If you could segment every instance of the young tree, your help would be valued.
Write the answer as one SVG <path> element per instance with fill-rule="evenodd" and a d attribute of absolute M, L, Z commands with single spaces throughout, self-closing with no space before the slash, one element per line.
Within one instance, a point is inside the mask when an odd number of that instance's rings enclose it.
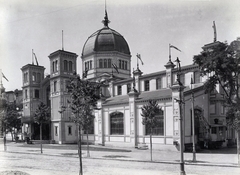
<path fill-rule="evenodd" d="M 35 112 L 34 118 L 34 122 L 35 122 L 40 125 L 40 141 L 41 153 L 43 153 L 42 148 L 42 127 L 43 123 L 46 123 L 50 121 L 50 116 L 49 109 L 43 102 L 39 102 L 41 103 L 38 106 L 38 107 Z"/>
<path fill-rule="evenodd" d="M 21 128 L 21 120 L 20 115 L 17 108 L 16 104 L 14 103 L 11 104 L 7 103 L 6 106 L 5 115 L 4 113 L 3 120 L 3 125 L 5 129 L 5 132 L 8 131 L 10 132 L 12 137 L 12 142 L 13 140 L 13 139 Z M 16 133 L 15 131 L 16 129 Z"/>
<path fill-rule="evenodd" d="M 146 126 L 146 128 L 150 130 L 150 146 L 151 162 L 152 160 L 152 137 L 153 129 L 159 125 L 159 121 L 157 117 L 157 113 L 158 115 L 161 109 L 157 103 L 157 101 L 151 100 L 149 100 L 149 102 L 141 108 L 142 112 L 141 114 L 142 118 L 142 124 Z"/>
<path fill-rule="evenodd" d="M 70 91 L 70 100 L 69 102 L 72 113 L 71 120 L 75 122 L 78 128 L 78 149 L 80 166 L 79 175 L 83 175 L 82 168 L 82 159 L 81 138 L 81 130 L 84 129 L 88 132 L 88 129 L 90 125 L 91 120 L 93 120 L 94 116 L 95 115 L 92 115 L 96 106 L 97 101 L 99 98 L 99 94 L 100 84 L 94 83 L 96 82 L 91 82 L 87 80 L 84 80 L 80 79 L 80 77 L 75 74 L 75 78 L 72 78 L 70 83 L 68 87 L 67 86 L 69 93 Z"/>
<path fill-rule="evenodd" d="M 218 43 L 214 46 L 208 49 L 203 51 L 198 55 L 194 56 L 193 60 L 195 64 L 198 64 L 202 75 L 205 76 L 209 76 L 208 80 L 204 84 L 206 92 L 210 92 L 214 90 L 218 84 L 222 88 L 225 94 L 226 102 L 227 108 L 228 106 L 228 111 L 226 115 L 227 123 L 233 127 L 236 131 L 237 135 L 237 147 L 238 163 L 240 166 L 240 129 L 239 125 L 240 121 L 239 112 L 240 112 L 239 79 L 240 69 L 239 65 L 240 61 L 240 56 L 239 51 L 240 45 L 240 41 L 235 41 L 230 44 L 226 43 Z"/>

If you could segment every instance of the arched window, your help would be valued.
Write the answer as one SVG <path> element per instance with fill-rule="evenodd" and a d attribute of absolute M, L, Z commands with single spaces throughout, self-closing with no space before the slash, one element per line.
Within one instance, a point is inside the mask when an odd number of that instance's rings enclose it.
<path fill-rule="evenodd" d="M 69 61 L 69 71 L 72 72 L 72 69 L 73 65 L 72 61 Z"/>
<path fill-rule="evenodd" d="M 68 71 L 68 61 L 66 60 L 64 60 L 64 71 Z"/>
<path fill-rule="evenodd" d="M 104 68 L 107 68 L 107 59 L 104 59 Z"/>
<path fill-rule="evenodd" d="M 36 79 L 36 72 L 33 72 L 32 77 L 32 81 L 34 81 L 35 83 Z"/>
<path fill-rule="evenodd" d="M 156 116 L 158 125 L 154 128 L 153 127 L 152 134 L 153 135 L 164 135 L 164 111 L 161 109 L 160 109 L 158 114 Z M 147 124 L 146 126 L 146 135 L 150 135 L 150 126 L 149 128 Z"/>
<path fill-rule="evenodd" d="M 92 60 L 90 60 L 90 69 L 92 69 Z"/>
<path fill-rule="evenodd" d="M 108 68 L 111 68 L 111 59 L 108 59 Z"/>
<path fill-rule="evenodd" d="M 124 122 L 123 113 L 119 112 L 114 112 L 110 114 L 110 134 L 113 135 L 123 135 L 124 133 Z"/>
<path fill-rule="evenodd" d="M 37 73 L 37 82 L 40 82 L 41 80 L 41 74 L 39 73 Z"/>
<path fill-rule="evenodd" d="M 56 60 L 55 63 L 55 70 L 57 73 L 58 69 L 58 60 Z"/>
<path fill-rule="evenodd" d="M 103 60 L 101 59 L 99 59 L 99 68 L 103 68 Z"/>
<path fill-rule="evenodd" d="M 119 60 L 119 69 L 121 69 L 122 62 L 121 64 L 121 62 L 123 61 Z"/>

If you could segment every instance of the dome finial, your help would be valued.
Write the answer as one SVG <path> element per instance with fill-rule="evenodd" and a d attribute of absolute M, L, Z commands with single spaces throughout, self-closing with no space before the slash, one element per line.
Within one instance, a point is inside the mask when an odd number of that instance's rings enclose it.
<path fill-rule="evenodd" d="M 105 1 L 105 16 L 103 21 L 102 22 L 106 28 L 107 26 L 108 28 L 108 25 L 110 22 L 108 19 L 107 11 L 106 6 L 106 0 Z"/>

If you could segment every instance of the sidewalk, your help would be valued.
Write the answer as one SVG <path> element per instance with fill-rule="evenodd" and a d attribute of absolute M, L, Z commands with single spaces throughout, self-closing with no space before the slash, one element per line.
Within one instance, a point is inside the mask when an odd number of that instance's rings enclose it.
<path fill-rule="evenodd" d="M 108 147 L 102 146 L 90 145 L 90 159 L 108 159 L 122 161 L 150 162 L 150 150 L 141 150 L 133 148 L 124 148 Z M 209 150 L 203 151 L 199 153 L 196 153 L 196 157 L 197 161 L 192 163 L 192 153 L 184 153 L 184 158 L 185 164 L 211 166 L 216 166 L 237 167 L 237 155 L 234 150 L 234 148 L 224 148 L 216 150 Z M 59 156 L 78 157 L 77 145 L 69 145 L 47 144 L 43 144 L 43 155 L 55 156 Z M 7 142 L 7 152 L 15 153 L 30 154 L 34 154 L 41 155 L 40 150 L 40 144 L 35 144 L 31 145 L 24 143 Z M 176 151 L 153 150 L 153 163 L 159 163 L 178 164 L 180 157 L 180 152 Z M 82 154 L 83 158 L 87 158 L 86 145 L 82 145 Z M 2 142 L 0 140 L 0 152 L 4 152 L 4 147 Z"/>

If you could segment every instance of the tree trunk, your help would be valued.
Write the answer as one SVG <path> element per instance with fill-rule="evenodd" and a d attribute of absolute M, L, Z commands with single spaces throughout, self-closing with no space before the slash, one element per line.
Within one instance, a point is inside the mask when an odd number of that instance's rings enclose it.
<path fill-rule="evenodd" d="M 43 153 L 42 148 L 42 123 L 40 123 L 40 142 L 41 154 Z"/>
<path fill-rule="evenodd" d="M 79 124 L 78 129 L 78 150 L 79 158 L 80 166 L 79 175 L 83 175 L 82 168 L 82 156 L 81 141 L 81 128 Z"/>
<path fill-rule="evenodd" d="M 12 142 L 13 140 L 13 133 L 12 132 L 14 131 L 11 131 L 11 132 Z"/>
<path fill-rule="evenodd" d="M 86 130 L 87 134 L 87 157 L 90 157 L 89 146 L 88 133 L 88 129 Z"/>
<path fill-rule="evenodd" d="M 152 130 L 151 128 L 150 139 L 150 148 L 151 160 L 152 162 Z"/>
<path fill-rule="evenodd" d="M 240 166 L 240 129 L 238 129 L 237 132 L 237 153 L 238 163 L 239 168 Z"/>

